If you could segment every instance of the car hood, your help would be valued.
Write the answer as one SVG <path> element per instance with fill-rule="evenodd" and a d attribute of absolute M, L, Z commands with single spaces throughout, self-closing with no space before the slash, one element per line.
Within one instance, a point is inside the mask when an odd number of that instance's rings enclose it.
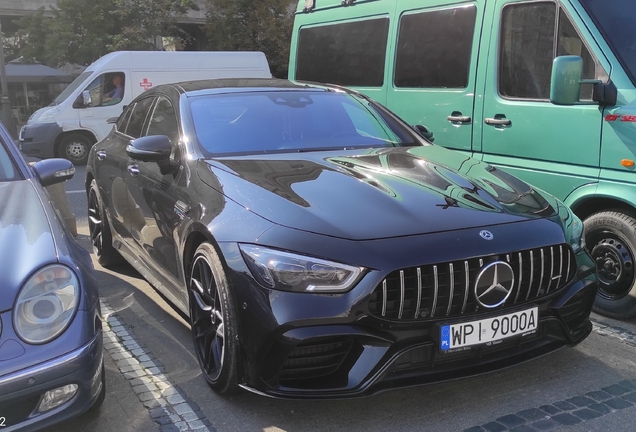
<path fill-rule="evenodd" d="M 57 261 L 56 249 L 47 215 L 36 191 L 29 180 L 0 183 L 0 240 L 0 311 L 4 311 L 12 308 L 16 296 L 25 281 L 33 271 L 45 264 Z"/>
<path fill-rule="evenodd" d="M 436 146 L 402 148 L 350 150 L 219 158 L 206 161 L 198 169 L 200 178 L 227 197 L 269 221 L 288 227 L 326 235 L 355 240 L 377 239 L 517 222 L 527 219 L 556 216 L 555 210 L 542 195 L 525 183 L 496 168 L 459 153 Z"/>

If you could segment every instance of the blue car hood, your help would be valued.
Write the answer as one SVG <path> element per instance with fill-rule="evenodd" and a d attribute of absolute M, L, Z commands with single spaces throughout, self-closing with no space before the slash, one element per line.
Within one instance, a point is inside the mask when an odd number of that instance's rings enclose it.
<path fill-rule="evenodd" d="M 218 158 L 206 161 L 198 170 L 202 180 L 229 198 L 269 221 L 292 228 L 346 239 L 361 240 L 395 237 L 517 222 L 545 217 L 557 219 L 555 210 L 541 194 L 525 183 L 494 167 L 456 152 L 437 146 L 327 151 Z"/>
<path fill-rule="evenodd" d="M 49 221 L 39 196 L 29 180 L 0 183 L 0 311 L 5 311 L 12 308 L 17 294 L 25 281 L 35 270 L 45 264 L 57 261 L 57 255 Z"/>

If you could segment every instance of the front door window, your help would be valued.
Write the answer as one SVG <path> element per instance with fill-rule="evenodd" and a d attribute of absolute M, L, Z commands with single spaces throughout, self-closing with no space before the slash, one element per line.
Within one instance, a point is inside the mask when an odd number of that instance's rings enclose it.
<path fill-rule="evenodd" d="M 110 72 L 101 75 L 93 80 L 85 89 L 80 96 L 82 103 L 85 107 L 94 107 L 115 105 L 121 102 L 124 96 L 125 88 L 125 74 L 122 72 Z"/>

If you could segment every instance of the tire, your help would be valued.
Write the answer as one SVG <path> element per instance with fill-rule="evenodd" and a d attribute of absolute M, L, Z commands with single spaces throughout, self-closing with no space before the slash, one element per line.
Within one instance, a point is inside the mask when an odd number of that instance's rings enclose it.
<path fill-rule="evenodd" d="M 108 220 L 105 215 L 104 207 L 99 192 L 96 180 L 93 179 L 88 193 L 88 217 L 89 233 L 94 252 L 99 262 L 103 267 L 107 268 L 120 263 L 124 260 L 119 253 L 112 245 L 112 237 Z"/>
<path fill-rule="evenodd" d="M 85 165 L 87 162 L 90 150 L 94 143 L 90 138 L 85 135 L 77 133 L 72 133 L 63 137 L 60 141 L 58 149 L 58 156 L 68 159 L 75 165 Z"/>
<path fill-rule="evenodd" d="M 636 218 L 618 211 L 603 211 L 592 215 L 585 220 L 585 236 L 587 248 L 596 263 L 599 287 L 593 310 L 598 313 L 613 318 L 624 319 L 636 316 L 636 241 Z"/>
<path fill-rule="evenodd" d="M 197 249 L 193 258 L 191 271 L 188 281 L 189 309 L 192 334 L 196 356 L 203 374 L 208 384 L 218 393 L 224 393 L 231 392 L 237 389 L 237 361 L 238 357 L 236 316 L 231 293 L 221 262 L 213 246 L 208 243 L 203 243 Z"/>

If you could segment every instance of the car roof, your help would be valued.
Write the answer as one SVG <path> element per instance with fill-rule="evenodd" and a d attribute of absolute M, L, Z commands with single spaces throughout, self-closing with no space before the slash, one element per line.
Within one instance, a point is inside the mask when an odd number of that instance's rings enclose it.
<path fill-rule="evenodd" d="M 300 90 L 307 91 L 329 91 L 328 87 L 302 83 L 295 83 L 288 80 L 280 79 L 250 78 L 229 78 L 225 79 L 219 79 L 190 81 L 171 84 L 176 89 L 187 96 L 198 96 L 239 92 L 243 93 L 248 92 L 269 91 L 273 90 L 288 91 Z M 160 85 L 154 89 L 160 90 Z"/>

